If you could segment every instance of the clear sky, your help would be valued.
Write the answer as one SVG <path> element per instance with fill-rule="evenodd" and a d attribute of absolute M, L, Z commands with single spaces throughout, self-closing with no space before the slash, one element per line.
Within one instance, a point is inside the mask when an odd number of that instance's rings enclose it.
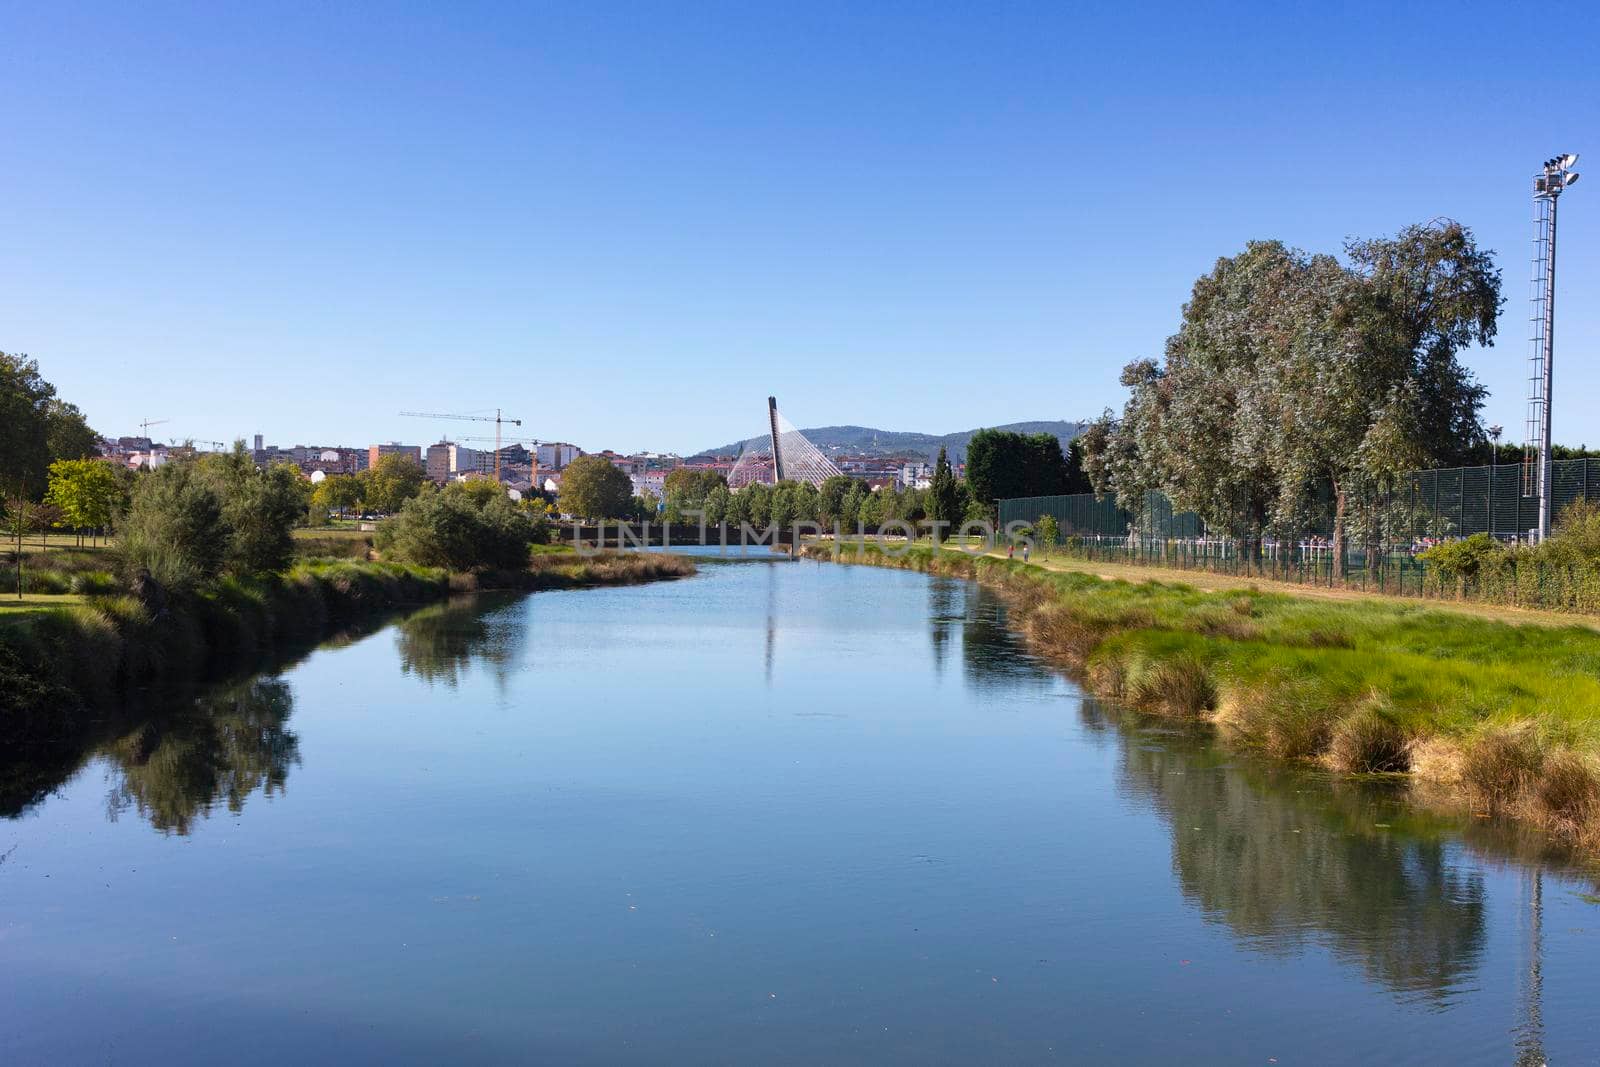
<path fill-rule="evenodd" d="M 0 97 L 0 349 L 28 352 L 103 433 L 134 433 L 140 418 L 170 418 L 157 435 L 209 441 L 263 432 L 271 444 L 425 441 L 460 425 L 397 418 L 398 410 L 479 411 L 502 405 L 528 435 L 604 448 L 688 451 L 759 433 L 769 392 L 797 426 L 848 423 L 939 433 L 1023 419 L 1088 417 L 1122 401 L 1116 375 L 1127 359 L 1158 354 L 1195 277 L 1254 237 L 1320 250 L 1439 216 L 1459 218 L 1500 255 L 1507 297 L 1500 344 L 1469 359 L 1494 394 L 1485 417 L 1522 436 L 1532 170 L 1557 151 L 1587 152 L 1593 178 L 1563 198 L 1557 332 L 1557 440 L 1600 445 L 1600 21 L 1595 5 L 1444 4 L 1096 5 L 665 3 L 595 4 L 8 4 L 0 14 L 6 73 Z"/>

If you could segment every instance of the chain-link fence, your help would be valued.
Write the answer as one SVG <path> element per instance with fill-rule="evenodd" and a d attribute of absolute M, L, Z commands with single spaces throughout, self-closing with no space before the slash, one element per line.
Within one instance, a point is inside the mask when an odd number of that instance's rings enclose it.
<path fill-rule="evenodd" d="M 1418 471 L 1402 477 L 1387 491 L 1351 499 L 1346 527 L 1364 539 L 1391 545 L 1415 545 L 1485 533 L 1506 541 L 1527 540 L 1538 523 L 1538 499 L 1525 494 L 1524 470 L 1521 464 Z M 1091 494 L 1004 499 L 999 502 L 999 521 L 1035 522 L 1044 515 L 1053 516 L 1065 536 L 1149 539 L 1200 538 L 1208 534 L 1198 514 L 1175 510 L 1169 498 L 1157 491 L 1149 491 L 1137 511 L 1126 510 L 1110 498 L 1100 499 Z M 1600 500 L 1600 460 L 1585 458 L 1555 462 L 1552 466 L 1554 514 L 1579 499 Z M 1332 539 L 1332 508 L 1324 501 L 1307 523 L 1287 540 Z"/>
<path fill-rule="evenodd" d="M 1594 576 L 1539 561 L 1512 559 L 1493 576 L 1447 588 L 1417 554 L 1442 542 L 1484 533 L 1503 541 L 1528 541 L 1538 522 L 1537 498 L 1524 495 L 1524 471 L 1520 463 L 1414 472 L 1397 480 L 1392 489 L 1348 501 L 1342 566 L 1335 566 L 1330 501 L 1313 510 L 1304 528 L 1287 535 L 1264 533 L 1259 541 L 1245 542 L 1207 530 L 1197 513 L 1176 511 L 1164 493 L 1147 492 L 1136 512 L 1090 494 L 1006 499 L 999 502 L 999 522 L 1036 523 L 1043 516 L 1054 517 L 1067 553 L 1086 559 L 1232 574 L 1406 595 L 1465 596 L 1521 605 L 1577 610 L 1600 610 Z M 1552 470 L 1554 515 L 1577 500 L 1600 500 L 1600 459 L 1556 461 Z"/>

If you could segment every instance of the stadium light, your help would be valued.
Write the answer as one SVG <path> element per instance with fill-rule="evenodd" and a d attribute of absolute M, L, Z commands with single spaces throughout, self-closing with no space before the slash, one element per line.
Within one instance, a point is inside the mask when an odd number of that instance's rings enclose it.
<path fill-rule="evenodd" d="M 1527 450 L 1524 465 L 1523 496 L 1538 496 L 1537 540 L 1542 542 L 1549 537 L 1552 517 L 1551 418 L 1553 379 L 1553 340 L 1557 203 L 1560 194 L 1580 177 L 1570 169 L 1579 159 L 1575 153 L 1564 153 L 1546 160 L 1534 181 L 1535 222 L 1536 230 L 1532 293 L 1532 341 L 1526 433 Z"/>

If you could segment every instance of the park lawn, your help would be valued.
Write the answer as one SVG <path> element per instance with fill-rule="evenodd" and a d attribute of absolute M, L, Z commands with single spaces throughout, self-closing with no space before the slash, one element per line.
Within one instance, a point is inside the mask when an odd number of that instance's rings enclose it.
<path fill-rule="evenodd" d="M 27 616 L 84 603 L 87 597 L 79 594 L 43 594 L 25 593 L 20 599 L 13 595 L 0 597 L 0 622 L 11 621 Z"/>

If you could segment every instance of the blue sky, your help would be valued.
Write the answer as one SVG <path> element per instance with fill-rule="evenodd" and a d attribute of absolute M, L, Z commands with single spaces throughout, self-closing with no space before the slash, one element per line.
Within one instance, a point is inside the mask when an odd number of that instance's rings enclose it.
<path fill-rule="evenodd" d="M 1443 215 L 1461 219 L 1500 257 L 1507 297 L 1500 344 L 1469 359 L 1493 395 L 1485 416 L 1522 435 L 1532 169 L 1553 152 L 1587 152 L 1594 178 L 1564 198 L 1559 269 L 1556 437 L 1600 445 L 1600 78 L 1594 63 L 1600 32 L 1594 5 L 1551 5 L 1544 25 L 1510 5 L 1271 5 L 1207 11 L 1200 5 L 759 4 L 9 5 L 0 16 L 8 76 L 0 101 L 0 349 L 28 352 L 102 432 L 133 433 L 141 417 L 171 419 L 158 433 L 207 441 L 261 432 L 276 444 L 430 440 L 457 425 L 397 418 L 399 410 L 478 411 L 503 405 L 529 435 L 597 448 L 690 450 L 758 433 L 768 392 L 797 425 L 852 423 L 940 432 L 1024 419 L 1086 417 L 1122 401 L 1116 375 L 1127 359 L 1158 354 L 1195 277 L 1254 237 L 1320 250 Z"/>

